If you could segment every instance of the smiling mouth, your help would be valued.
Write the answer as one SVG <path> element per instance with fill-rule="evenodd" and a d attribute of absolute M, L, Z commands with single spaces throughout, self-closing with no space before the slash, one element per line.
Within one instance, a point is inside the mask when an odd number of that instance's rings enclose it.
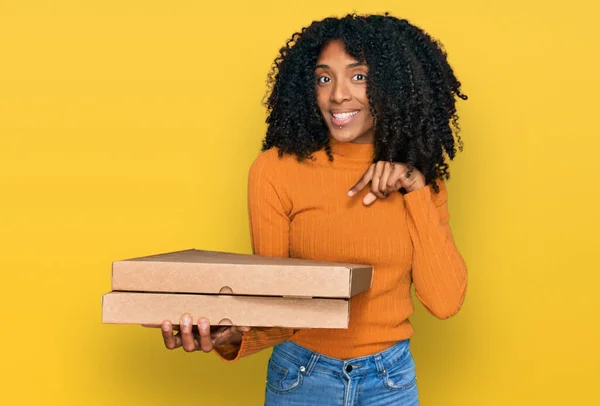
<path fill-rule="evenodd" d="M 341 113 L 330 113 L 332 118 L 331 119 L 332 124 L 335 126 L 341 127 L 350 123 L 353 119 L 359 112 L 359 110 L 354 111 Z"/>

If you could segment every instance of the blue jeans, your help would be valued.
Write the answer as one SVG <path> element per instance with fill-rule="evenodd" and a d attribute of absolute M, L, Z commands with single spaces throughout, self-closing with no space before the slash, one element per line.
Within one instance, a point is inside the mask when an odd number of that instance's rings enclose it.
<path fill-rule="evenodd" d="M 265 406 L 290 406 L 387 406 L 391 405 L 406 406 L 419 406 L 415 367 L 408 340 L 404 340 L 385 350 L 368 356 L 344 360 L 328 357 L 309 350 L 290 341 L 275 346 L 268 364 L 265 397 Z"/>

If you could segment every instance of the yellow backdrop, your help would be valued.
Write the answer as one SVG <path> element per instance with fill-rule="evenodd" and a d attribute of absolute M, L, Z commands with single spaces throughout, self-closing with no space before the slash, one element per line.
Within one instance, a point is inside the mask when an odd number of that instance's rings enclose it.
<path fill-rule="evenodd" d="M 132 0 L 62 1 L 2 0 L 0 7 L 0 239 L 2 404 L 22 405 L 163 405 L 167 404 L 258 405 L 262 402 L 267 351 L 234 364 L 223 364 L 213 354 L 170 352 L 163 348 L 159 332 L 140 327 L 101 325 L 100 297 L 110 289 L 110 265 L 113 260 L 192 247 L 250 253 L 245 196 L 247 169 L 258 152 L 265 129 L 262 99 L 267 71 L 277 51 L 291 33 L 315 19 L 350 12 L 392 12 L 422 26 L 444 42 L 470 100 L 460 105 L 465 152 L 457 159 L 449 186 L 452 228 L 470 269 L 469 295 L 462 311 L 453 319 L 439 322 L 417 305 L 413 345 L 423 405 L 595 405 L 600 367 L 598 231 L 600 224 L 597 179 L 599 78 L 597 4 L 591 1 L 575 0 L 554 5 L 546 1 L 382 1 L 330 0 L 228 2 Z"/>

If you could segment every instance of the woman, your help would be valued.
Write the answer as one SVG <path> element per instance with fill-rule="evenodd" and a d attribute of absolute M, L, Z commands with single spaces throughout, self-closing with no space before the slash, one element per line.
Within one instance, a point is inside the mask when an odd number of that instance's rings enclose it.
<path fill-rule="evenodd" d="M 417 297 L 434 316 L 445 320 L 459 311 L 465 296 L 467 281 L 466 266 L 454 243 L 448 222 L 446 181 L 449 177 L 448 162 L 461 147 L 455 105 L 456 97 L 466 99 L 440 45 L 419 28 L 387 14 L 324 19 L 295 34 L 281 50 L 270 75 L 270 90 L 266 103 L 269 113 L 263 151 L 250 168 L 248 201 L 254 252 L 259 255 L 283 256 L 374 265 L 373 288 L 350 299 L 349 329 L 304 329 L 227 327 L 210 329 L 206 319 L 199 319 L 198 334 L 193 333 L 190 315 L 181 316 L 182 331 L 174 336 L 171 322 L 161 324 L 165 345 L 171 349 L 181 346 L 187 351 L 216 351 L 224 360 L 233 361 L 274 345 L 267 372 L 266 399 L 267 405 L 419 405 L 415 368 L 409 345 L 413 330 L 408 318 L 413 312 L 410 290 L 414 282 Z"/>

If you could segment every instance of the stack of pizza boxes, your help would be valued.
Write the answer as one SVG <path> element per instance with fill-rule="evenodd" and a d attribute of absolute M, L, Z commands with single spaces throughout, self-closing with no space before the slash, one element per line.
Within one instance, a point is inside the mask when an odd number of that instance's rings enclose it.
<path fill-rule="evenodd" d="M 177 325 L 182 314 L 189 313 L 196 324 L 198 317 L 207 317 L 211 325 L 230 325 L 256 327 L 323 328 L 347 328 L 349 319 L 349 298 L 371 288 L 373 267 L 365 265 L 348 264 L 211 251 L 191 249 L 117 261 L 112 264 L 112 291 L 102 296 L 102 323 L 123 324 L 159 324 L 166 319 Z"/>

